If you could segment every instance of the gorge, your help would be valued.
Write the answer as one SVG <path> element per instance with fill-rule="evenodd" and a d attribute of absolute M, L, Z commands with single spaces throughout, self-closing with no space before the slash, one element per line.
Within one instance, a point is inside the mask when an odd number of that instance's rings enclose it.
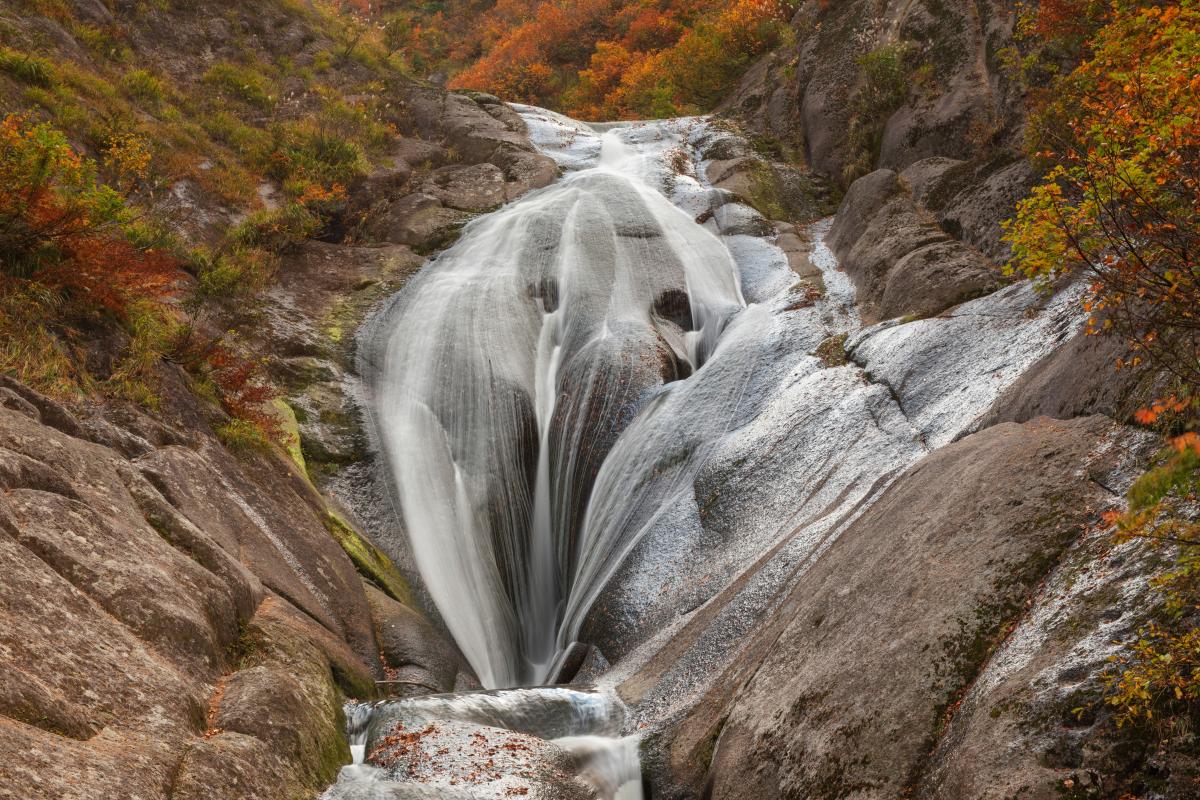
<path fill-rule="evenodd" d="M 585 765 L 657 732 L 687 713 L 746 649 L 749 640 L 847 529 L 878 503 L 909 466 L 974 432 L 1011 385 L 1081 330 L 1077 285 L 1044 297 L 1021 283 L 998 289 L 932 318 L 862 325 L 852 284 L 826 242 L 849 239 L 845 215 L 790 232 L 707 180 L 713 153 L 737 145 L 737 137 L 703 118 L 589 126 L 540 109 L 517 106 L 534 143 L 567 170 L 560 181 L 476 220 L 370 321 L 360 340 L 373 415 L 417 568 L 437 610 L 485 688 L 531 687 L 571 678 L 585 652 L 579 682 L 597 685 L 598 696 L 531 689 L 462 696 L 439 711 L 421 713 L 419 701 L 385 701 L 370 712 L 364 752 L 380 753 L 396 714 L 404 726 L 449 719 L 550 738 L 571 750 L 571 735 L 609 736 L 607 744 L 580 757 Z M 1136 438 L 1113 428 L 1091 444 L 1111 459 L 1109 485 L 1131 479 Z M 627 754 L 593 786 L 604 798 L 639 778 Z M 451 786 L 463 775 L 450 761 L 428 768 L 406 751 L 421 784 Z M 330 797 L 365 783 L 378 793 L 403 771 L 381 774 L 355 767 Z M 599 717 L 580 710 L 599 702 L 617 705 Z"/>
<path fill-rule="evenodd" d="M 1193 126 L 1200 20 L 1194 1 L 1129 5 L 1046 0 L 1033 7 L 969 0 L 468 2 L 23 0 L 0 5 L 0 724 L 0 800 L 1186 800 L 1200 788 L 1200 660 L 1195 658 L 1200 446 L 1191 386 L 1131 344 L 1094 268 L 1036 248 L 1062 231 L 1049 211 L 1071 184 L 1050 162 L 1109 149 L 1032 150 L 1077 66 L 1101 124 L 1146 127 L 1113 97 L 1147 85 L 1168 99 L 1155 131 Z M 1200 141 L 1164 155 L 1161 136 L 1137 152 L 1146 187 L 1193 188 Z M 1125 35 L 1118 60 L 1165 59 L 1171 81 L 1118 81 L 1079 37 Z M 1168 281 L 1174 304 L 1132 303 L 1192 325 L 1186 281 Z M 1178 226 L 1143 230 L 1129 247 L 1174 240 Z"/>

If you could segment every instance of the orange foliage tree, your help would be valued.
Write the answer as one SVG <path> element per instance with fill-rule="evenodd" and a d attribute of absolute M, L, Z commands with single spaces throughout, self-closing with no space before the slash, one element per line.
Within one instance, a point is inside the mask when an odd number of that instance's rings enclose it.
<path fill-rule="evenodd" d="M 1162 409 L 1194 415 L 1200 383 L 1200 7 L 1196 0 L 1164 5 L 1122 2 L 1112 5 L 1108 21 L 1091 37 L 1089 58 L 1052 86 L 1052 101 L 1033 119 L 1032 136 L 1036 157 L 1049 167 L 1046 178 L 1020 206 L 1006 234 L 1013 247 L 1012 268 L 1044 283 L 1080 268 L 1092 278 L 1085 305 L 1093 330 L 1113 329 L 1126 337 L 1133 349 L 1132 363 L 1151 362 L 1175 376 L 1187 401 L 1166 403 Z"/>
<path fill-rule="evenodd" d="M 729 89 L 753 58 L 778 45 L 789 33 L 788 21 L 794 11 L 794 0 L 595 0 L 500 0 L 489 5 L 485 0 L 452 0 L 434 12 L 414 17 L 407 51 L 409 61 L 419 67 L 446 69 L 455 73 L 451 87 L 493 92 L 506 99 L 552 106 L 584 118 L 631 118 L 689 113 L 710 108 Z"/>
<path fill-rule="evenodd" d="M 0 123 L 0 265 L 3 281 L 0 291 L 7 297 L 18 292 L 72 313 L 108 311 L 122 318 L 134 302 L 166 300 L 175 290 L 181 275 L 176 260 L 165 252 L 139 245 L 129 228 L 134 219 L 118 189 L 97 182 L 97 165 L 75 153 L 61 133 L 48 124 L 33 124 L 24 116 L 10 115 Z M 120 150 L 128 152 L 127 142 Z"/>
<path fill-rule="evenodd" d="M 1170 445 L 1128 492 L 1129 510 L 1108 515 L 1120 541 L 1136 539 L 1164 550 L 1173 567 L 1151 578 L 1161 603 L 1104 674 L 1105 698 L 1118 726 L 1131 725 L 1142 731 L 1156 756 L 1169 764 L 1171 749 L 1192 750 L 1200 706 L 1200 530 L 1195 511 L 1200 494 L 1200 230 L 1200 1 L 1189 0 L 1167 3 L 1124 0 L 1103 4 L 1086 0 L 1043 0 L 1039 16 L 1027 21 L 1035 35 L 1047 41 L 1049 53 L 1079 53 L 1079 63 L 1034 96 L 1041 105 L 1030 124 L 1033 155 L 1047 168 L 1045 178 L 1019 206 L 1006 234 L 1013 248 L 1012 269 L 1047 285 L 1068 274 L 1083 273 L 1090 281 L 1083 308 L 1090 314 L 1089 333 L 1114 332 L 1129 341 L 1132 364 L 1148 363 L 1173 377 L 1174 392 L 1134 414 L 1142 425 L 1156 424 L 1172 434 Z"/>

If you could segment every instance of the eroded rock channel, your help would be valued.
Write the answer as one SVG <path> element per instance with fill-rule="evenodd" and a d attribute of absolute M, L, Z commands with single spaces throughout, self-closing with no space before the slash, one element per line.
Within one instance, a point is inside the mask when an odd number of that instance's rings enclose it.
<path fill-rule="evenodd" d="M 843 796 L 847 790 L 874 797 L 953 784 L 936 766 L 964 757 L 946 733 L 946 707 L 959 703 L 1064 555 L 1088 545 L 1084 532 L 1103 500 L 1096 486 L 1121 486 L 1144 453 L 1145 438 L 1103 417 L 988 427 L 1022 389 L 1022 375 L 1045 366 L 1080 331 L 1076 286 L 1048 296 L 999 280 L 976 255 L 967 269 L 942 259 L 871 258 L 871 237 L 898 224 L 894 177 L 874 176 L 850 192 L 836 223 L 826 219 L 800 228 L 767 220 L 730 187 L 727 173 L 746 144 L 707 118 L 589 126 L 537 108 L 517 106 L 532 141 L 563 169 L 559 181 L 468 224 L 461 237 L 371 318 L 359 341 L 375 441 L 387 466 L 387 485 L 406 539 L 390 542 L 397 562 L 412 564 L 439 617 L 486 690 L 354 707 L 351 712 L 356 759 L 327 797 L 421 797 L 693 797 Z M 864 710 L 841 683 L 856 675 L 901 681 L 881 717 Z M 1010 487 L 978 507 L 971 504 L 995 480 Z M 942 249 L 963 248 L 941 231 L 924 231 Z"/>

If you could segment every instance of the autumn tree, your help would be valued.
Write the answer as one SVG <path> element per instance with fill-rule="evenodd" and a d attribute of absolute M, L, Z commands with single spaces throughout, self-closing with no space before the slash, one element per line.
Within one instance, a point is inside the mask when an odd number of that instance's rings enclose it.
<path fill-rule="evenodd" d="M 1046 177 L 1020 205 L 1006 232 L 1013 249 L 1011 268 L 1045 284 L 1080 269 L 1091 279 L 1086 304 L 1093 330 L 1111 329 L 1128 338 L 1134 364 L 1151 361 L 1177 378 L 1181 391 L 1194 399 L 1200 383 L 1200 128 L 1200 8 L 1195 0 L 1184 0 L 1178 4 L 1133 6 L 1118 2 L 1090 43 L 1091 54 L 1072 72 L 1055 82 L 1048 105 L 1033 119 L 1031 139 L 1036 159 L 1047 167 Z"/>
<path fill-rule="evenodd" d="M 1088 333 L 1121 335 L 1132 351 L 1122 363 L 1147 364 L 1173 379 L 1173 389 L 1134 414 L 1139 423 L 1158 426 L 1171 437 L 1168 446 L 1128 493 L 1129 509 L 1108 515 L 1120 542 L 1137 540 L 1161 551 L 1170 567 L 1152 578 L 1159 606 L 1147 610 L 1146 622 L 1103 674 L 1104 700 L 1117 727 L 1130 726 L 1160 758 L 1177 748 L 1194 748 L 1194 726 L 1200 718 L 1200 526 L 1195 511 L 1200 492 L 1200 264 L 1200 4 L 1195 0 L 1166 3 L 1078 0 L 1043 0 L 1038 12 L 1023 19 L 1025 29 L 1040 45 L 1022 62 L 1026 75 L 1055 75 L 1063 54 L 1075 54 L 1079 62 L 1032 94 L 1038 106 L 1029 126 L 1032 154 L 1046 174 L 1005 227 L 1014 254 L 1009 268 L 1047 286 L 1082 272 L 1088 283 L 1083 308 L 1088 314 Z"/>
<path fill-rule="evenodd" d="M 396 52 L 406 46 L 412 34 L 413 27 L 411 18 L 408 14 L 401 12 L 395 12 L 385 17 L 381 28 L 382 40 L 386 54 L 389 58 Z"/>

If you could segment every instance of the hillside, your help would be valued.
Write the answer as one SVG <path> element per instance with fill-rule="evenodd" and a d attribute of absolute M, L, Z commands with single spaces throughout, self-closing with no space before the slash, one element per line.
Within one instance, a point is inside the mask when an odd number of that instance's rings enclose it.
<path fill-rule="evenodd" d="M 659 118 L 710 111 L 756 58 L 792 37 L 788 22 L 795 10 L 792 4 L 778 0 L 739 0 L 733 4 L 699 0 L 664 0 L 660 2 L 601 0 L 567 3 L 522 0 L 487 3 L 458 1 L 434 4 L 384 3 L 381 12 L 386 30 L 395 30 L 397 49 L 415 74 L 448 77 L 450 87 L 490 92 L 510 100 L 541 105 L 586 120 Z"/>

